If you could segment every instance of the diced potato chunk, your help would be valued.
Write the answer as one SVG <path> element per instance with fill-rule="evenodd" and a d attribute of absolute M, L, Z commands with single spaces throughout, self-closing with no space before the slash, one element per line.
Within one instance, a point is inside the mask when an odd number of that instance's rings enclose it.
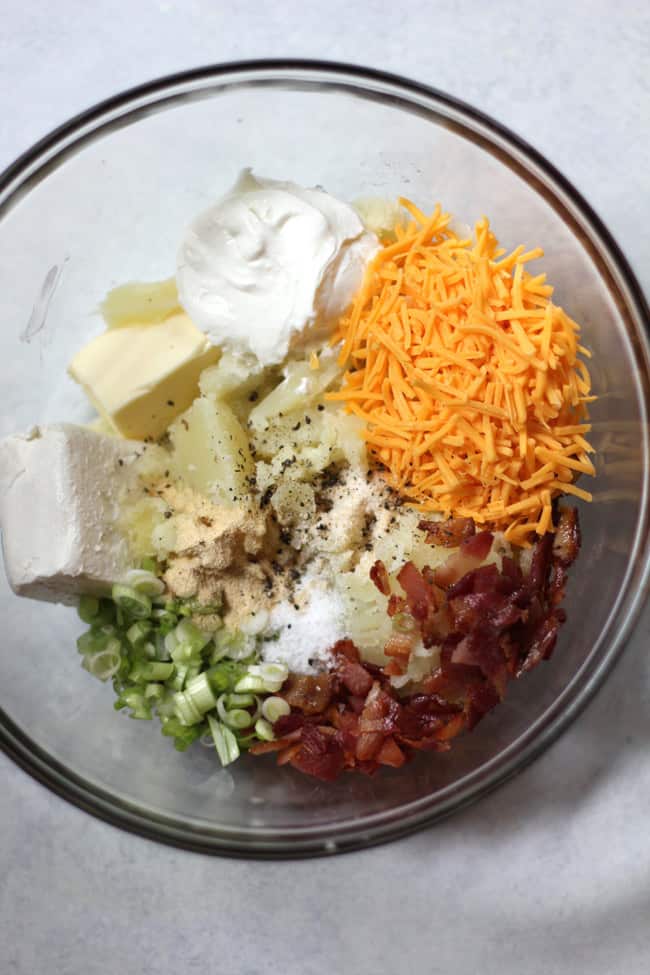
<path fill-rule="evenodd" d="M 280 414 L 285 415 L 295 410 L 302 410 L 314 403 L 316 399 L 334 380 L 340 373 L 340 367 L 332 355 L 321 362 L 320 368 L 312 369 L 309 362 L 288 363 L 285 379 L 250 412 L 250 421 L 253 429 L 260 430 L 268 426 L 272 419 Z"/>
<path fill-rule="evenodd" d="M 202 396 L 170 427 L 170 437 L 173 449 L 172 467 L 176 474 L 191 487 L 223 505 L 242 503 L 250 493 L 249 478 L 253 475 L 254 467 L 245 432 L 230 407 L 224 403 L 215 399 Z"/>
<path fill-rule="evenodd" d="M 108 328 L 116 328 L 134 324 L 155 324 L 161 322 L 174 313 L 181 312 L 175 278 L 173 277 L 160 281 L 152 282 L 131 282 L 115 288 L 110 291 L 99 307 Z"/>
<path fill-rule="evenodd" d="M 205 370 L 200 377 L 199 385 L 202 395 L 213 396 L 219 399 L 227 399 L 232 395 L 246 395 L 253 390 L 258 382 L 262 370 L 260 365 L 251 357 L 236 354 L 229 351 L 224 351 L 218 363 Z"/>

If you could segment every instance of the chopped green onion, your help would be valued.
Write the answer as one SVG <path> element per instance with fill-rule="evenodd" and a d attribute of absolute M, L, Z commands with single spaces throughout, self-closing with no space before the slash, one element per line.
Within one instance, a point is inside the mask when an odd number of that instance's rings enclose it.
<path fill-rule="evenodd" d="M 228 709 L 240 707 L 243 708 L 247 708 L 253 706 L 256 702 L 255 696 L 251 694 L 241 694 L 231 693 L 227 695 L 227 705 Z"/>
<path fill-rule="evenodd" d="M 284 664 L 272 663 L 260 664 L 259 671 L 261 676 L 265 683 L 275 683 L 279 681 L 282 685 L 288 676 L 288 667 Z"/>
<path fill-rule="evenodd" d="M 79 653 L 85 654 L 90 653 L 97 653 L 106 649 L 111 639 L 115 638 L 115 628 L 111 626 L 107 626 L 99 629 L 92 629 L 81 635 L 77 641 L 77 646 Z"/>
<path fill-rule="evenodd" d="M 288 715 L 291 710 L 290 706 L 287 701 L 280 697 L 273 696 L 264 700 L 262 704 L 262 716 L 272 725 L 281 717 Z"/>
<path fill-rule="evenodd" d="M 160 633 L 164 636 L 168 635 L 176 626 L 178 622 L 178 616 L 164 608 L 160 607 L 152 609 L 152 618 L 157 625 Z"/>
<path fill-rule="evenodd" d="M 260 676 L 257 676 L 253 674 L 247 674 L 241 678 L 235 686 L 234 689 L 236 693 L 252 692 L 255 693 L 262 693 L 267 690 L 265 683 Z"/>
<path fill-rule="evenodd" d="M 237 729 L 243 729 L 249 727 L 253 721 L 251 714 L 246 710 L 237 708 L 229 710 L 226 705 L 226 695 L 221 695 L 216 701 L 217 712 L 221 721 L 230 727 Z"/>
<path fill-rule="evenodd" d="M 152 557 L 145 557 L 141 563 L 141 569 L 154 575 L 155 576 L 159 576 L 160 572 L 160 566 L 156 558 Z"/>
<path fill-rule="evenodd" d="M 116 609 L 115 605 L 111 599 L 101 599 L 100 602 L 99 609 L 92 622 L 95 625 L 102 625 L 111 624 L 115 621 L 116 615 Z"/>
<path fill-rule="evenodd" d="M 258 737 L 264 741 L 270 741 L 274 740 L 274 734 L 273 729 L 269 721 L 263 718 L 259 718 L 255 724 L 254 730 Z"/>
<path fill-rule="evenodd" d="M 141 619 L 149 617 L 152 611 L 151 599 L 146 595 L 137 591 L 133 588 L 123 584 L 117 583 L 113 585 L 112 594 L 112 598 L 119 610 L 137 619 Z"/>
<path fill-rule="evenodd" d="M 211 687 L 214 694 L 218 695 L 224 692 L 236 690 L 236 685 L 245 672 L 245 668 L 240 664 L 234 661 L 224 660 L 214 666 L 209 668 L 206 672 Z"/>
<path fill-rule="evenodd" d="M 148 662 L 136 663 L 129 673 L 129 680 L 135 683 L 147 683 L 151 681 L 166 681 L 173 675 L 175 668 L 174 663 L 166 663 L 154 661 Z"/>
<path fill-rule="evenodd" d="M 179 643 L 187 645 L 194 652 L 200 652 L 211 640 L 211 635 L 200 629 L 188 619 L 183 619 L 177 626 L 174 632 Z"/>
<path fill-rule="evenodd" d="M 402 633 L 413 633 L 417 626 L 415 619 L 410 614 L 402 613 L 397 613 L 392 620 L 392 625 L 395 630 Z"/>
<path fill-rule="evenodd" d="M 98 613 L 100 608 L 100 604 L 98 599 L 92 596 L 82 595 L 79 600 L 78 611 L 79 618 L 85 623 L 90 624 L 94 620 Z"/>
<path fill-rule="evenodd" d="M 175 715 L 174 692 L 167 686 L 163 688 L 163 693 L 157 702 L 156 706 L 157 712 L 162 721 Z"/>
<path fill-rule="evenodd" d="M 240 754 L 239 746 L 236 738 L 232 731 L 226 726 L 212 717 L 208 716 L 208 723 L 214 742 L 216 750 L 222 765 L 225 766 L 236 760 Z"/>
<path fill-rule="evenodd" d="M 189 669 L 188 665 L 183 665 L 175 664 L 175 673 L 167 682 L 168 686 L 175 691 L 182 691 L 186 681 Z"/>
<path fill-rule="evenodd" d="M 223 656 L 226 656 L 233 660 L 242 661 L 254 653 L 256 645 L 254 637 L 245 634 L 241 631 L 233 631 L 226 629 L 221 629 L 214 635 L 215 650 L 212 655 L 211 662 L 215 662 Z"/>
<path fill-rule="evenodd" d="M 98 652 L 85 654 L 82 665 L 88 672 L 102 681 L 105 681 L 114 676 L 119 670 L 122 662 L 120 642 L 116 639 L 110 641 L 105 649 Z"/>
<path fill-rule="evenodd" d="M 191 698 L 186 692 L 182 691 L 175 694 L 174 699 L 175 711 L 176 715 L 183 725 L 194 725 L 202 720 L 202 715 Z"/>
<path fill-rule="evenodd" d="M 126 633 L 126 637 L 133 648 L 141 646 L 150 634 L 152 627 L 151 623 L 147 620 L 138 620 L 130 626 Z"/>
<path fill-rule="evenodd" d="M 145 700 L 149 702 L 154 702 L 161 701 L 165 694 L 165 689 L 163 685 L 159 683 L 148 683 L 145 687 L 144 694 Z"/>
<path fill-rule="evenodd" d="M 197 710 L 202 714 L 214 708 L 217 702 L 211 688 L 207 674 L 204 672 L 195 676 L 190 680 L 187 681 L 184 693 L 189 696 Z"/>
<path fill-rule="evenodd" d="M 152 717 L 150 704 L 146 701 L 143 689 L 139 688 L 126 688 L 119 696 L 113 706 L 117 710 L 127 707 L 131 712 L 130 717 L 142 720 L 148 720 Z"/>
<path fill-rule="evenodd" d="M 152 597 L 162 595 L 165 590 L 165 585 L 154 573 L 141 569 L 131 569 L 125 576 L 124 583 L 134 589 L 139 593 Z"/>
<path fill-rule="evenodd" d="M 163 735 L 173 737 L 175 748 L 179 751 L 185 751 L 187 747 L 203 734 L 206 730 L 204 722 L 190 726 L 185 726 L 175 717 L 171 717 L 164 720 L 161 728 Z"/>
<path fill-rule="evenodd" d="M 171 659 L 171 657 L 165 646 L 165 637 L 160 632 L 156 632 L 153 634 L 155 653 L 156 660 L 167 662 Z"/>
<path fill-rule="evenodd" d="M 157 659 L 157 654 L 156 645 L 150 641 L 147 641 L 142 648 L 142 652 L 146 655 L 145 656 L 151 660 Z"/>
<path fill-rule="evenodd" d="M 164 638 L 164 645 L 165 649 L 170 656 L 173 652 L 178 646 L 179 642 L 177 637 L 175 631 L 171 631 Z"/>

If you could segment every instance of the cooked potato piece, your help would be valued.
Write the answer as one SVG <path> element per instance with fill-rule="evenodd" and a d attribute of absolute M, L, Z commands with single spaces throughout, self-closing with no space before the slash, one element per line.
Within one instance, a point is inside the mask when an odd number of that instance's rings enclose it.
<path fill-rule="evenodd" d="M 170 428 L 169 432 L 173 450 L 172 469 L 188 485 L 222 504 L 241 503 L 250 493 L 249 479 L 255 471 L 246 434 L 230 407 L 223 402 L 202 395 L 193 404 Z"/>
<path fill-rule="evenodd" d="M 261 430 L 268 426 L 274 418 L 281 414 L 284 416 L 296 410 L 303 410 L 314 402 L 328 387 L 340 373 L 340 369 L 334 357 L 330 355 L 322 361 L 319 369 L 312 369 L 309 362 L 292 362 L 288 364 L 285 377 L 281 383 L 259 403 L 254 408 L 250 414 L 250 422 L 253 430 Z"/>
<path fill-rule="evenodd" d="M 345 608 L 346 632 L 359 648 L 365 660 L 380 665 L 387 661 L 382 649 L 392 633 L 392 623 L 386 612 L 387 600 L 377 589 L 369 577 L 366 569 L 341 574 L 338 578 L 336 584 Z"/>
<path fill-rule="evenodd" d="M 160 281 L 152 282 L 131 282 L 115 288 L 108 293 L 99 308 L 108 328 L 116 328 L 136 324 L 157 324 L 173 314 L 181 311 L 178 298 L 175 278 L 173 277 Z"/>
<path fill-rule="evenodd" d="M 218 363 L 205 370 L 200 376 L 199 385 L 202 395 L 213 396 L 219 399 L 227 399 L 233 395 L 246 395 L 251 392 L 259 381 L 262 368 L 253 358 L 224 351 Z"/>

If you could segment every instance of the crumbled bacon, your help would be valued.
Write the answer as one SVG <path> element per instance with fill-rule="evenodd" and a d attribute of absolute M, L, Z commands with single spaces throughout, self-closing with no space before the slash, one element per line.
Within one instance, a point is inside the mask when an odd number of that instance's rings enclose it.
<path fill-rule="evenodd" d="M 281 695 L 291 707 L 299 710 L 308 715 L 320 714 L 327 709 L 332 696 L 334 681 L 334 677 L 328 673 L 320 673 L 314 676 L 308 675 L 302 675 L 291 673 L 281 691 Z"/>
<path fill-rule="evenodd" d="M 493 535 L 489 532 L 481 532 L 465 540 L 461 545 L 458 551 L 450 556 L 442 566 L 435 571 L 434 576 L 435 583 L 441 588 L 445 590 L 459 580 L 468 572 L 481 565 L 489 553 L 493 542 Z"/>
<path fill-rule="evenodd" d="M 421 520 L 417 527 L 427 533 L 425 541 L 429 544 L 452 548 L 457 547 L 466 539 L 475 534 L 475 524 L 472 518 L 450 517 L 444 521 Z"/>
<path fill-rule="evenodd" d="M 385 565 L 381 560 L 377 560 L 370 569 L 370 578 L 377 588 L 383 595 L 388 596 L 390 595 L 390 582 L 388 573 Z"/>
<path fill-rule="evenodd" d="M 383 668 L 361 661 L 358 649 L 351 640 L 341 640 L 332 649 L 334 668 L 330 673 L 310 677 L 292 674 L 282 692 L 293 710 L 274 724 L 275 741 L 257 743 L 250 749 L 253 754 L 277 752 L 277 761 L 329 782 L 345 769 L 372 775 L 380 766 L 400 767 L 418 751 L 444 751 L 458 734 L 472 729 L 505 695 L 507 683 L 551 657 L 565 613 L 559 606 L 564 590 L 567 569 L 576 556 L 581 542 L 576 512 L 561 511 L 555 539 L 549 534 L 537 540 L 526 575 L 513 560 L 503 556 L 501 568 L 483 563 L 494 541 L 489 531 L 470 535 L 436 572 L 407 562 L 396 576 L 405 597 L 393 595 L 384 563 L 376 562 L 370 575 L 381 592 L 389 597 L 388 615 L 402 614 L 411 620 L 411 632 L 395 631 L 384 649 L 390 660 Z M 400 697 L 390 682 L 391 675 L 402 674 L 410 658 L 415 634 L 426 647 L 436 645 L 440 648 L 440 666 L 423 681 L 417 693 Z"/>
<path fill-rule="evenodd" d="M 337 735 L 327 734 L 322 728 L 312 725 L 304 725 L 299 745 L 293 749 L 288 761 L 298 770 L 326 781 L 331 781 L 335 779 L 343 768 L 345 763 L 344 751 Z"/>
<path fill-rule="evenodd" d="M 572 508 L 561 508 L 552 547 L 553 557 L 559 564 L 566 568 L 572 564 L 577 556 L 581 545 L 581 537 L 577 510 Z"/>

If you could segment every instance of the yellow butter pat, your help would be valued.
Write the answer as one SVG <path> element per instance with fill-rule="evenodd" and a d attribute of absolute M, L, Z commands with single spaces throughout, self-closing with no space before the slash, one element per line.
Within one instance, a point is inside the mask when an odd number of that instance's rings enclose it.
<path fill-rule="evenodd" d="M 198 381 L 200 373 L 218 360 L 220 353 L 183 312 L 172 315 L 158 324 L 134 324 L 109 330 L 92 341 L 75 356 L 68 368 L 70 376 L 81 385 L 89 399 L 100 415 L 116 432 L 127 438 L 140 439 L 160 437 L 175 418 L 189 407 L 199 392 Z"/>

